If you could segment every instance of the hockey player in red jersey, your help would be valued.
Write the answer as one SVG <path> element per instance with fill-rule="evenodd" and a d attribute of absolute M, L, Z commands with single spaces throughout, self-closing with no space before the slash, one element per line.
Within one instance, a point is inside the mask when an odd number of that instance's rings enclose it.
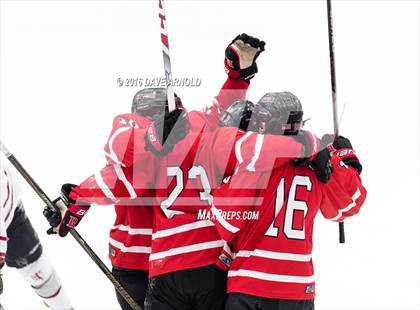
<path fill-rule="evenodd" d="M 153 216 L 153 208 L 140 199 L 136 205 L 131 204 L 125 205 L 120 203 L 114 204 L 116 215 L 115 221 L 110 231 L 109 242 L 109 257 L 113 267 L 112 272 L 118 280 L 133 297 L 138 304 L 143 305 L 148 284 L 148 265 L 151 243 Z M 109 165 L 117 174 L 124 178 L 124 172 L 118 168 L 120 163 L 129 161 L 127 147 L 130 147 L 128 141 L 136 136 L 133 132 L 144 130 L 150 125 L 153 120 L 158 118 L 167 107 L 166 90 L 162 88 L 147 88 L 136 92 L 132 102 L 131 113 L 119 115 L 114 118 L 112 129 L 104 149 L 106 158 Z M 130 309 L 128 303 L 116 292 L 117 299 L 122 309 Z M 176 108 L 182 108 L 182 100 L 175 94 Z M 133 196 L 135 191 L 125 182 L 127 191 Z M 149 189 L 147 193 L 147 197 L 153 197 L 153 190 Z"/>
<path fill-rule="evenodd" d="M 223 239 L 234 246 L 234 258 L 228 274 L 227 292 L 229 293 L 225 310 L 268 310 L 289 309 L 310 310 L 314 309 L 315 286 L 311 253 L 313 224 L 318 210 L 328 219 L 340 221 L 358 212 L 366 197 L 366 191 L 360 180 L 361 165 L 354 152 L 348 139 L 339 136 L 329 147 L 319 152 L 315 161 L 302 160 L 284 165 L 278 162 L 266 164 L 264 157 L 271 156 L 269 152 L 261 153 L 260 158 L 251 166 L 257 169 L 249 169 L 249 163 L 254 159 L 245 157 L 236 174 L 220 189 L 214 193 L 214 205 L 212 209 L 216 226 Z M 318 142 L 305 132 L 299 130 L 303 114 L 300 102 L 292 93 L 269 93 L 260 100 L 256 113 L 261 115 L 260 129 L 267 133 L 299 137 L 306 136 L 308 143 L 315 148 Z M 225 216 L 229 214 L 243 214 L 250 211 L 257 212 L 258 219 L 247 220 L 240 216 Z M 333 152 L 331 160 L 334 172 L 327 163 L 331 152 Z M 314 172 L 307 167 L 316 168 Z M 278 146 L 272 145 L 273 151 Z M 227 204 L 225 197 L 230 197 Z"/>
<path fill-rule="evenodd" d="M 258 156 L 258 152 L 265 149 L 266 142 L 274 139 L 278 147 L 276 151 L 280 160 L 288 161 L 299 156 L 302 148 L 301 144 L 291 138 L 275 136 L 265 137 L 254 132 L 244 132 L 251 117 L 248 112 L 252 112 L 253 104 L 248 101 L 237 101 L 224 112 L 222 119 L 227 121 L 235 115 L 241 114 L 248 118 L 246 122 L 240 122 L 241 129 L 231 127 L 219 128 L 210 134 L 190 133 L 174 147 L 173 151 L 159 161 L 160 169 L 156 179 L 157 197 L 164 197 L 154 215 L 155 219 L 153 231 L 152 250 L 150 258 L 151 287 L 146 300 L 146 309 L 222 309 L 224 302 L 226 274 L 218 266 L 219 256 L 224 245 L 211 220 L 200 220 L 197 216 L 197 209 L 208 207 L 212 200 L 211 191 L 219 187 L 225 178 L 230 176 L 235 172 L 236 163 L 242 159 L 236 154 L 243 153 Z M 209 281 L 202 281 L 203 277 Z"/>
<path fill-rule="evenodd" d="M 259 56 L 265 49 L 265 42 L 246 34 L 242 34 L 235 37 L 225 50 L 225 58 L 224 60 L 225 70 L 228 76 L 218 94 L 213 100 L 212 104 L 206 107 L 201 111 L 192 111 L 188 112 L 189 131 L 195 132 L 206 131 L 212 131 L 217 127 L 217 123 L 221 113 L 235 101 L 245 99 L 247 91 L 250 85 L 250 81 L 258 71 L 256 61 Z M 136 150 L 143 151 L 136 145 L 137 141 L 143 141 L 143 133 L 141 129 L 147 128 L 152 121 L 163 115 L 163 113 L 168 111 L 168 104 L 166 98 L 166 89 L 162 88 L 149 88 L 140 91 L 134 96 L 132 114 L 126 114 L 115 117 L 113 129 L 110 135 L 109 141 L 105 147 L 105 154 L 110 164 L 117 163 L 127 167 L 132 165 Z M 178 109 L 182 107 L 181 99 L 176 96 L 176 103 Z"/>
<path fill-rule="evenodd" d="M 127 281 L 121 276 L 130 272 L 123 269 L 136 267 L 144 270 L 148 263 L 151 239 L 152 208 L 145 208 L 137 206 L 117 206 L 117 218 L 110 235 L 110 256 L 114 266 L 119 268 L 114 268 L 115 275 L 124 283 Z M 250 72 L 255 74 L 256 68 L 255 60 L 264 48 L 264 43 L 252 37 L 242 34 L 234 39 L 226 51 L 226 59 L 225 64 L 230 73 L 228 78 L 215 98 L 211 106 L 202 112 L 193 111 L 188 114 L 190 131 L 211 130 L 215 128 L 219 114 L 234 100 L 244 98 L 250 83 L 248 75 L 239 74 L 240 70 L 232 70 L 228 65 L 228 59 L 240 61 L 243 68 L 251 68 Z M 119 116 L 115 118 L 113 131 L 105 148 L 109 163 L 113 164 L 121 162 L 125 165 L 131 165 L 131 149 L 138 149 L 135 145 L 137 140 L 136 135 L 140 132 L 136 129 L 147 127 L 151 120 L 155 119 L 167 108 L 166 89 L 146 89 L 137 93 L 133 101 L 132 114 Z M 142 281 L 136 280 L 137 286 L 143 286 L 136 290 L 136 296 L 140 296 L 139 291 L 143 292 L 139 303 L 143 304 L 145 290 L 143 288 L 146 281 L 145 273 L 136 272 L 137 280 L 141 276 Z M 242 53 L 241 57 L 236 58 L 230 55 L 231 51 Z M 180 98 L 176 96 L 176 103 L 178 108 L 182 106 Z M 248 64 L 246 57 L 251 57 L 252 62 Z M 126 304 L 118 295 L 121 304 Z M 149 197 L 154 196 L 149 192 Z M 241 43 L 250 44 L 245 46 Z"/>
<path fill-rule="evenodd" d="M 226 50 L 225 65 L 228 74 L 228 78 L 215 98 L 212 105 L 201 112 L 193 111 L 188 114 L 190 131 L 211 130 L 215 128 L 220 113 L 233 101 L 244 98 L 252 77 L 257 71 L 255 60 L 264 49 L 264 42 L 242 33 L 234 39 Z M 147 270 L 151 238 L 152 208 L 138 208 L 134 206 L 128 206 L 116 205 L 117 217 L 110 234 L 110 258 L 115 268 L 115 274 L 125 282 L 121 277 L 124 272 L 128 276 L 129 271 L 124 271 L 120 269 L 134 269 Z M 135 149 L 142 149 L 135 146 L 139 132 L 142 140 L 144 134 L 141 130 L 149 125 L 151 121 L 157 118 L 167 109 L 166 90 L 161 88 L 154 88 L 140 90 L 133 99 L 132 114 L 118 115 L 114 120 L 113 128 L 105 148 L 105 152 L 109 165 L 120 164 L 131 167 Z M 182 107 L 181 99 L 175 95 L 177 109 Z M 118 295 L 120 303 L 125 303 Z M 145 279 L 144 273 L 141 273 L 142 279 Z M 141 275 L 136 271 L 137 276 Z"/>
<path fill-rule="evenodd" d="M 149 309 L 167 309 L 171 304 L 174 309 L 218 309 L 223 306 L 225 291 L 225 273 L 216 266 L 223 243 L 213 225 L 210 221 L 199 221 L 196 215 L 184 212 L 208 205 L 211 200 L 211 190 L 219 186 L 225 176 L 233 174 L 236 161 L 241 161 L 237 154 L 258 154 L 255 145 L 261 144 L 259 148 L 264 150 L 267 143 L 273 138 L 278 146 L 277 153 L 285 162 L 301 154 L 301 145 L 291 138 L 278 136 L 264 137 L 253 132 L 246 133 L 236 128 L 219 128 L 213 133 L 191 133 L 175 145 L 172 152 L 157 162 L 149 154 L 137 152 L 135 161 L 141 166 L 127 167 L 119 167 L 126 177 L 123 181 L 112 166 L 107 166 L 98 174 L 89 178 L 76 188 L 63 186 L 63 194 L 69 208 L 56 229 L 60 235 L 64 236 L 72 226 L 68 224 L 80 221 L 92 202 L 99 204 L 129 202 L 133 197 L 127 189 L 127 181 L 135 190 L 135 205 L 142 205 L 138 199 L 154 198 L 148 196 L 149 184 L 155 182 L 156 192 L 154 196 L 161 206 L 155 208 L 150 263 L 151 289 L 150 302 L 146 304 Z M 153 148 L 153 152 L 157 154 L 160 148 L 156 146 L 156 140 L 147 133 L 148 149 Z M 151 132 L 160 138 L 163 126 L 158 119 L 151 128 L 157 128 Z M 227 115 L 235 115 L 234 111 L 230 107 L 221 119 L 228 119 Z M 249 101 L 236 102 L 233 106 L 250 106 Z M 185 136 L 178 127 L 178 121 L 170 134 L 181 132 L 181 136 Z M 170 112 L 165 123 L 175 114 L 179 111 Z M 213 280 L 202 281 L 203 277 Z M 153 174 L 158 175 L 155 180 Z M 51 222 L 52 226 L 58 225 Z M 144 146 L 138 148 L 144 150 Z"/>
<path fill-rule="evenodd" d="M 127 177 L 126 181 L 133 185 L 136 196 L 143 198 L 148 194 L 141 190 L 140 183 L 144 187 L 150 182 L 155 182 L 156 196 L 160 201 L 160 208 L 155 208 L 155 224 L 153 230 L 152 252 L 150 257 L 151 293 L 151 302 L 146 304 L 153 309 L 164 309 L 171 305 L 175 309 L 183 309 L 188 306 L 194 309 L 218 309 L 223 306 L 223 299 L 225 292 L 225 274 L 215 266 L 224 244 L 210 221 L 199 221 L 196 214 L 189 214 L 183 211 L 207 206 L 211 200 L 210 191 L 220 185 L 225 176 L 232 175 L 237 161 L 242 162 L 241 156 L 250 154 L 257 159 L 260 152 L 265 150 L 266 146 L 276 143 L 279 160 L 288 161 L 301 153 L 301 145 L 291 138 L 278 136 L 263 136 L 253 132 L 247 132 L 230 127 L 217 129 L 214 133 L 192 133 L 175 145 L 173 152 L 160 159 L 157 180 L 153 180 L 152 174 L 141 170 L 154 165 L 147 157 L 138 158 L 140 153 L 135 154 L 137 161 L 143 165 L 138 168 L 120 167 Z M 63 236 L 69 228 L 65 224 L 75 217 L 80 218 L 88 208 L 81 205 L 75 205 L 76 200 L 80 201 L 100 203 L 100 200 L 86 201 L 95 198 L 101 199 L 124 198 L 132 198 L 126 185 L 119 177 L 112 167 L 108 166 L 100 173 L 102 181 L 98 183 L 98 176 L 93 176 L 81 185 L 70 191 L 66 190 L 66 197 L 71 210 L 81 210 L 82 212 L 67 213 L 58 229 Z M 245 115 L 249 121 L 253 106 L 249 101 L 240 101 L 235 103 L 221 116 L 221 123 L 225 125 L 236 115 Z M 158 153 L 159 147 L 155 147 L 154 137 L 150 137 L 150 131 L 147 136 L 148 148 L 155 148 L 154 153 Z M 151 131 L 155 136 L 161 137 L 162 125 Z M 214 280 L 202 281 L 203 276 Z M 245 122 L 239 122 L 240 126 L 246 126 Z M 107 189 L 104 194 L 103 184 Z"/>
<path fill-rule="evenodd" d="M 150 250 L 152 214 L 151 202 L 153 198 L 153 188 L 144 189 L 143 194 L 148 197 L 147 202 L 138 199 L 135 206 L 131 200 L 129 207 L 118 202 L 116 208 L 117 217 L 110 234 L 110 258 L 114 266 L 113 272 L 130 293 L 130 288 L 133 288 L 131 292 L 139 303 L 143 304 L 140 291 L 144 292 L 143 285 L 146 281 L 140 279 L 145 279 L 145 272 L 138 272 L 134 270 L 147 270 L 147 262 Z M 94 182 L 102 187 L 101 191 L 112 201 L 112 195 L 102 179 L 103 173 L 114 175 L 120 180 L 125 180 L 121 183 L 130 198 L 136 200 L 137 196 L 128 181 L 130 177 L 124 167 L 139 168 L 133 166 L 137 150 L 143 151 L 144 147 L 138 145 L 137 141 L 143 141 L 144 128 L 164 113 L 167 108 L 166 89 L 145 89 L 140 91 L 134 96 L 132 114 L 119 115 L 114 120 L 113 129 L 105 148 L 105 152 L 109 165 L 105 170 L 106 172 L 96 174 Z M 189 127 L 191 131 L 197 132 L 211 130 L 215 128 L 220 114 L 230 103 L 237 99 L 244 98 L 249 85 L 249 79 L 253 77 L 257 71 L 256 60 L 258 56 L 264 49 L 264 42 L 250 36 L 243 34 L 236 37 L 227 48 L 225 54 L 225 67 L 228 74 L 228 78 L 211 106 L 202 112 L 194 111 L 188 113 Z M 46 216 L 53 225 L 59 224 L 60 217 L 55 216 L 47 209 Z M 65 195 L 70 194 L 73 187 L 66 184 L 63 188 Z M 81 217 L 67 217 L 74 224 L 79 222 Z M 119 297 L 120 304 L 124 310 L 128 305 Z M 177 108 L 182 107 L 180 99 L 176 97 Z M 133 281 L 133 276 L 137 276 L 137 280 Z M 146 160 L 140 164 L 145 165 Z"/>

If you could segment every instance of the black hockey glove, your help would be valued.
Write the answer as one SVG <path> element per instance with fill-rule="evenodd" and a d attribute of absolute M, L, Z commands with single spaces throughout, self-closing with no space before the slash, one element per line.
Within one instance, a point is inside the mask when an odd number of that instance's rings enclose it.
<path fill-rule="evenodd" d="M 165 113 L 164 117 L 160 117 L 151 124 L 147 130 L 145 136 L 145 142 L 146 150 L 150 151 L 157 156 L 164 156 L 173 150 L 174 146 L 188 134 L 189 128 L 187 114 L 184 109 L 178 109 Z"/>
<path fill-rule="evenodd" d="M 51 210 L 47 205 L 44 209 L 43 213 L 49 223 L 51 228 L 47 230 L 47 234 L 54 234 L 58 233 L 60 237 L 65 237 L 71 229 L 75 228 L 80 222 L 91 206 L 87 204 L 76 204 L 75 195 L 72 191 L 76 185 L 67 183 L 62 186 L 61 191 L 61 197 L 53 201 L 56 206 L 57 206 L 58 210 Z"/>
<path fill-rule="evenodd" d="M 314 170 L 318 180 L 323 183 L 327 183 L 329 180 L 333 171 L 333 166 L 330 161 L 331 155 L 331 151 L 327 148 L 325 148 L 318 152 L 313 159 L 309 161 L 308 166 L 310 169 Z"/>
<path fill-rule="evenodd" d="M 46 206 L 45 205 L 43 212 L 44 217 L 46 218 L 48 222 L 51 227 L 48 231 L 47 229 L 47 234 L 53 234 L 52 228 L 56 227 L 60 224 L 61 220 L 61 215 L 60 211 L 53 209 L 55 210 L 50 209 L 50 207 Z M 58 198 L 53 201 L 53 203 L 56 205 L 60 203 L 61 199 L 62 198 Z"/>
<path fill-rule="evenodd" d="M 338 156 L 343 162 L 345 164 L 355 169 L 358 173 L 360 175 L 363 169 L 363 168 L 355 152 L 349 139 L 342 136 L 338 136 L 333 142 L 334 136 L 332 135 L 324 135 L 322 139 L 322 144 L 324 145 L 332 143 L 332 145 L 335 150 L 334 154 Z"/>
<path fill-rule="evenodd" d="M 333 171 L 333 167 L 330 161 L 331 156 L 331 152 L 327 147 L 321 148 L 321 141 L 314 135 L 310 131 L 300 130 L 297 135 L 290 135 L 303 145 L 303 153 L 302 158 L 296 159 L 292 162 L 295 164 L 301 166 L 307 166 L 314 171 L 316 175 L 318 180 L 323 183 L 327 183 L 330 178 Z"/>
<path fill-rule="evenodd" d="M 229 77 L 235 79 L 249 80 L 253 78 L 258 71 L 256 60 L 260 54 L 265 50 L 265 42 L 244 33 L 237 36 L 225 50 L 225 69 Z"/>

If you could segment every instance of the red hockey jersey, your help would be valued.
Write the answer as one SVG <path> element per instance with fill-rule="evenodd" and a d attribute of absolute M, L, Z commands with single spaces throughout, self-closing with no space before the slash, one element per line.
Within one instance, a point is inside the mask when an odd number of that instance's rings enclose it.
<path fill-rule="evenodd" d="M 244 158 L 251 158 L 246 168 L 252 170 L 256 168 L 260 154 L 266 151 L 267 146 L 275 144 L 277 148 L 271 154 L 273 159 L 270 164 L 274 165 L 274 158 L 284 163 L 299 156 L 301 152 L 301 145 L 292 138 L 283 136 L 265 136 L 250 132 L 246 133 L 235 128 L 218 128 L 214 132 L 206 134 L 190 134 L 176 145 L 173 151 L 159 161 L 160 171 L 157 176 L 156 185 L 156 196 L 160 203 L 160 209 L 154 213 L 155 219 L 152 240 L 152 252 L 150 256 L 150 275 L 154 276 L 174 271 L 199 267 L 217 263 L 221 251 L 225 244 L 220 237 L 211 220 L 200 218 L 200 212 L 209 208 L 212 203 L 212 190 L 217 188 L 230 176 L 234 173 L 238 162 L 242 163 Z"/>
<path fill-rule="evenodd" d="M 359 176 L 354 169 L 347 167 L 334 155 L 332 161 L 335 169 L 328 184 L 320 183 L 316 178 L 315 173 L 308 168 L 277 162 L 274 171 L 270 166 L 265 169 L 261 166 L 254 172 L 246 168 L 246 159 L 243 166 L 230 182 L 214 193 L 213 220 L 222 238 L 233 245 L 234 250 L 233 259 L 228 275 L 228 293 L 236 292 L 269 298 L 284 299 L 313 299 L 315 295 L 315 281 L 312 260 L 312 235 L 314 219 L 319 209 L 327 219 L 339 221 L 358 212 L 366 197 L 366 191 Z"/>
<path fill-rule="evenodd" d="M 151 241 L 153 217 L 153 208 L 140 205 L 130 205 L 114 204 L 116 215 L 115 221 L 110 231 L 109 240 L 109 257 L 113 266 L 121 268 L 132 269 L 148 270 L 148 263 L 151 246 Z M 132 160 L 127 158 L 128 154 L 134 153 L 136 147 L 142 147 L 133 144 L 137 141 L 141 141 L 144 135 L 145 129 L 150 125 L 151 121 L 144 117 L 136 114 L 123 114 L 114 118 L 112 130 L 104 148 L 107 161 L 117 175 L 123 180 L 127 178 L 118 164 L 125 162 Z M 136 195 L 134 190 L 128 181 L 123 183 L 131 194 L 130 197 L 135 197 Z M 148 196 L 153 196 L 152 190 L 149 191 Z M 139 137 L 135 135 L 143 134 L 143 136 Z M 130 146 L 134 149 L 127 150 Z"/>
<path fill-rule="evenodd" d="M 301 154 L 301 145 L 290 137 L 274 136 L 265 136 L 250 132 L 245 133 L 235 128 L 219 128 L 211 133 L 191 133 L 177 144 L 172 152 L 163 158 L 158 159 L 147 152 L 137 154 L 132 167 L 123 167 L 119 165 L 109 165 L 74 189 L 71 198 L 83 202 L 101 204 L 112 203 L 137 206 L 137 207 L 154 205 L 161 206 L 155 208 L 150 263 L 150 277 L 178 270 L 187 269 L 216 263 L 217 259 L 224 244 L 210 220 L 200 220 L 198 213 L 200 209 L 208 209 L 212 200 L 211 191 L 219 186 L 226 177 L 233 174 L 237 162 L 243 163 L 245 158 L 252 158 L 246 167 L 251 170 L 259 167 L 258 158 L 262 152 L 266 152 L 266 146 L 276 144 L 277 148 L 270 154 L 279 161 L 285 162 Z M 125 175 L 122 179 L 120 171 Z"/>
<path fill-rule="evenodd" d="M 139 151 L 141 153 L 144 151 L 141 146 L 144 138 L 144 133 L 143 129 L 148 127 L 151 121 L 144 117 L 133 114 L 126 114 L 115 117 L 112 131 L 106 144 L 104 150 L 109 164 L 119 164 L 125 167 L 131 166 Z M 225 82 L 220 90 L 218 95 L 213 99 L 212 103 L 201 111 L 192 111 L 188 113 L 189 129 L 192 132 L 213 131 L 217 126 L 218 120 L 222 112 L 232 104 L 235 100 L 245 99 L 246 93 L 250 85 L 250 81 L 236 80 L 228 78 Z"/>
<path fill-rule="evenodd" d="M 133 163 L 135 159 L 143 158 L 145 129 L 150 125 L 151 121 L 144 117 L 136 114 L 125 114 L 114 117 L 112 130 L 104 148 L 105 154 L 109 167 L 92 177 L 82 184 L 84 190 L 76 189 L 82 197 L 86 195 L 95 197 L 105 194 L 106 200 L 112 203 L 116 201 L 111 189 L 107 186 L 107 182 L 102 178 L 102 174 L 111 180 L 118 179 L 118 184 L 130 195 L 127 199 L 135 199 L 139 205 L 133 205 L 133 200 L 129 201 L 130 206 L 119 203 L 115 205 L 116 219 L 110 232 L 109 245 L 109 257 L 113 266 L 122 268 L 147 270 L 150 251 L 153 219 L 153 186 L 149 186 L 144 194 L 145 183 L 139 184 L 140 192 L 146 196 L 146 202 L 138 197 L 123 168 L 141 171 L 151 169 L 153 172 L 153 163 L 147 167 L 142 165 L 146 162 L 139 160 L 137 164 Z M 240 99 L 244 99 L 250 83 L 249 81 L 235 80 L 228 78 L 223 85 L 218 95 L 214 98 L 213 103 L 202 111 L 193 111 L 188 114 L 190 131 L 196 132 L 212 130 L 216 127 L 219 116 L 233 101 Z M 92 193 L 91 188 L 101 188 L 102 193 Z M 111 184 L 112 188 L 116 184 Z"/>

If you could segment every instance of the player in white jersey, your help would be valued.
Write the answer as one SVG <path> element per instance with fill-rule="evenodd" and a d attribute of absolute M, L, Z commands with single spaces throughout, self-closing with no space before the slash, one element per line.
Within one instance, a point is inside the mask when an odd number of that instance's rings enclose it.
<path fill-rule="evenodd" d="M 5 264 L 9 267 L 16 268 L 25 281 L 30 285 L 36 293 L 50 309 L 68 310 L 72 308 L 70 301 L 66 293 L 62 287 L 61 281 L 57 273 L 43 252 L 43 248 L 35 231 L 25 213 L 21 199 L 20 189 L 15 175 L 11 168 L 9 168 L 3 155 L 0 155 L 0 181 L 1 185 L 0 202 L 0 270 Z M 0 277 L 0 295 L 3 290 L 3 285 Z"/>

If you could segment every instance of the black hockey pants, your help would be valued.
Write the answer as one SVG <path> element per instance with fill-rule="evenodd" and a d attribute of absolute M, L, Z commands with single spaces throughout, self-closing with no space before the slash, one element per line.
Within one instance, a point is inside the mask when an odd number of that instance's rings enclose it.
<path fill-rule="evenodd" d="M 113 266 L 112 273 L 124 288 L 136 302 L 138 304 L 143 308 L 147 290 L 148 286 L 148 272 L 143 270 L 122 269 Z M 122 310 L 131 310 L 131 307 L 120 294 L 116 291 L 117 300 Z"/>
<path fill-rule="evenodd" d="M 226 293 L 226 272 L 222 270 L 215 265 L 210 265 L 203 267 L 195 268 L 177 271 L 151 278 L 149 282 L 149 288 L 146 299 L 145 306 L 145 310 L 223 310 Z"/>

